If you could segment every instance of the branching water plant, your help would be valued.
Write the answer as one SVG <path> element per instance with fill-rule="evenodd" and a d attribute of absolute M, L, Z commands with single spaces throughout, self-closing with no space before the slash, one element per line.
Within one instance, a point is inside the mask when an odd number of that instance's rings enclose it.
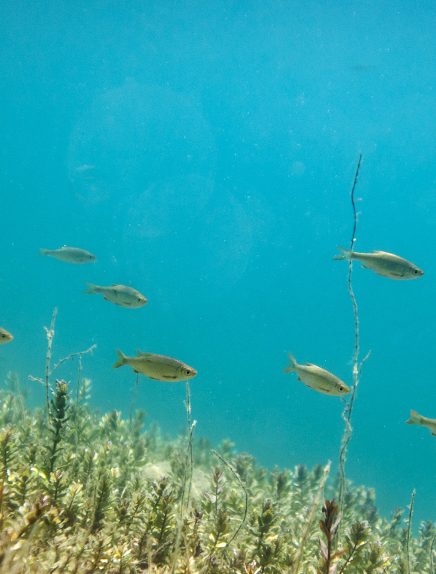
<path fill-rule="evenodd" d="M 342 555 L 343 551 L 335 549 L 336 536 L 341 518 L 338 506 L 334 500 L 326 500 L 322 510 L 324 517 L 319 523 L 322 533 L 325 539 L 326 540 L 320 539 L 321 556 L 321 562 L 318 570 L 318 574 L 335 574 L 337 570 L 337 562 Z"/>
<path fill-rule="evenodd" d="M 117 410 L 102 415 L 93 410 L 83 396 L 71 398 L 69 386 L 61 379 L 55 385 L 50 404 L 50 425 L 45 423 L 45 410 L 28 409 L 17 385 L 0 390 L 0 481 L 1 511 L 0 534 L 0 574 L 168 574 L 174 568 L 175 574 L 295 574 L 334 571 L 338 574 L 405 574 L 405 558 L 409 556 L 410 572 L 433 573 L 435 524 L 424 522 L 415 538 L 410 527 L 411 520 L 403 522 L 399 512 L 392 521 L 380 517 L 373 503 L 373 491 L 350 484 L 347 491 L 347 511 L 342 516 L 340 529 L 335 526 L 339 514 L 322 512 L 322 502 L 330 465 L 323 467 L 268 470 L 259 466 L 251 455 L 236 452 L 233 444 L 226 440 L 212 452 L 208 441 L 192 438 L 192 484 L 189 507 L 184 503 L 184 518 L 180 522 L 182 474 L 186 458 L 186 433 L 174 440 L 165 439 L 154 424 L 143 430 L 144 415 L 140 412 L 126 419 Z M 320 519 L 329 533 L 330 543 L 319 527 Z M 89 383 L 84 384 L 81 393 L 89 394 Z M 320 548 L 320 537 L 326 546 Z"/>
<path fill-rule="evenodd" d="M 54 471 L 55 465 L 64 431 L 68 420 L 69 399 L 68 392 L 68 384 L 62 380 L 57 380 L 56 384 L 50 404 L 49 415 L 49 423 L 50 443 L 47 449 L 47 456 L 46 469 L 48 476 Z"/>
<path fill-rule="evenodd" d="M 46 335 L 47 341 L 47 348 L 46 352 L 45 361 L 44 378 L 38 377 L 29 376 L 29 379 L 36 381 L 44 385 L 45 391 L 46 406 L 46 410 L 47 420 L 49 419 L 50 401 L 50 381 L 51 369 L 52 351 L 53 341 L 55 333 L 55 326 L 58 310 L 56 306 L 52 313 L 50 327 L 44 327 Z"/>
<path fill-rule="evenodd" d="M 43 327 L 46 333 L 47 343 L 47 347 L 45 361 L 44 377 L 36 377 L 32 375 L 29 375 L 28 379 L 37 382 L 43 385 L 45 389 L 46 409 L 47 420 L 49 423 L 50 415 L 50 394 L 53 390 L 50 381 L 53 372 L 66 362 L 77 357 L 78 363 L 77 397 L 79 396 L 82 379 L 82 359 L 84 355 L 91 354 L 96 349 L 97 345 L 93 344 L 87 350 L 71 353 L 57 361 L 52 368 L 51 366 L 53 354 L 53 345 L 55 334 L 55 328 L 58 311 L 57 307 L 55 307 L 52 313 L 50 327 Z"/>

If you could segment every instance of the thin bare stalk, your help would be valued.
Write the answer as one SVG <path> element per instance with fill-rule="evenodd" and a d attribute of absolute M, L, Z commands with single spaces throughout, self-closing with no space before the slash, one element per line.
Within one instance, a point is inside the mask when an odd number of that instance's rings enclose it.
<path fill-rule="evenodd" d="M 339 491 L 338 500 L 339 508 L 342 510 L 345 491 L 346 487 L 345 466 L 348 448 L 352 433 L 351 419 L 357 390 L 360 380 L 360 372 L 363 362 L 359 364 L 360 344 L 360 333 L 359 312 L 357 300 L 354 292 L 352 280 L 353 264 L 351 256 L 349 259 L 347 283 L 348 290 L 352 305 L 354 321 L 354 340 L 352 364 L 352 385 L 350 398 L 344 409 L 342 416 L 345 425 L 340 447 L 339 456 Z M 357 165 L 350 195 L 353 215 L 353 226 L 350 244 L 350 250 L 352 253 L 356 241 L 357 225 L 358 219 L 354 194 L 358 180 L 362 157 L 360 153 Z"/>
<path fill-rule="evenodd" d="M 231 543 L 237 536 L 244 525 L 245 524 L 248 511 L 248 494 L 247 489 L 238 473 L 234 467 L 220 454 L 216 451 L 212 449 L 212 453 L 220 459 L 223 464 L 229 469 L 236 479 L 244 493 L 244 509 L 243 516 L 241 522 L 236 530 L 229 540 L 226 545 L 228 547 Z"/>
<path fill-rule="evenodd" d="M 191 395 L 189 381 L 186 381 L 185 386 L 186 395 L 185 404 L 187 419 L 187 429 L 188 439 L 187 454 L 185 466 L 184 486 L 182 496 L 182 513 L 184 504 L 186 505 L 186 513 L 189 512 L 190 503 L 192 486 L 193 468 L 193 433 L 197 422 L 192 420 Z"/>
<path fill-rule="evenodd" d="M 300 566 L 303 556 L 306 543 L 310 533 L 310 530 L 313 524 L 315 516 L 319 509 L 323 496 L 325 484 L 330 472 L 331 463 L 330 460 L 324 468 L 316 493 L 313 498 L 313 500 L 307 515 L 307 519 L 302 532 L 301 538 L 298 545 L 298 549 L 292 569 L 292 574 L 300 574 Z"/>
<path fill-rule="evenodd" d="M 416 491 L 414 488 L 411 494 L 411 498 L 409 508 L 408 521 L 408 525 L 406 535 L 406 542 L 405 546 L 406 556 L 406 574 L 411 574 L 410 561 L 410 540 L 413 516 Z"/>
<path fill-rule="evenodd" d="M 93 343 L 87 350 L 72 353 L 62 358 L 55 363 L 52 370 L 51 369 L 50 375 L 65 362 L 72 359 L 76 358 L 77 357 L 81 362 L 82 357 L 87 354 L 91 354 L 97 347 L 97 345 Z"/>
<path fill-rule="evenodd" d="M 135 380 L 131 390 L 131 397 L 129 411 L 129 420 L 132 421 L 134 417 L 135 409 L 136 411 L 136 406 L 138 403 L 139 378 L 139 373 L 136 373 Z"/>
<path fill-rule="evenodd" d="M 77 374 L 76 395 L 76 404 L 78 405 L 79 402 L 80 392 L 82 384 L 82 380 L 83 368 L 82 357 L 83 356 L 79 355 L 77 363 Z"/>
<path fill-rule="evenodd" d="M 53 311 L 49 328 L 43 327 L 46 333 L 47 343 L 47 348 L 45 362 L 45 369 L 44 378 L 39 377 L 35 377 L 31 375 L 29 377 L 30 380 L 37 381 L 45 386 L 46 404 L 46 409 L 47 421 L 49 420 L 50 404 L 49 396 L 51 391 L 50 384 L 52 350 L 53 341 L 55 333 L 55 326 L 58 310 L 56 306 Z"/>
<path fill-rule="evenodd" d="M 183 525 L 185 518 L 189 513 L 191 497 L 193 470 L 193 434 L 197 421 L 192 419 L 191 397 L 189 379 L 185 383 L 185 402 L 187 429 L 187 436 L 188 440 L 186 456 L 185 460 L 181 499 L 180 504 L 180 512 L 178 522 L 176 537 L 172 559 L 171 574 L 175 573 Z"/>
<path fill-rule="evenodd" d="M 433 536 L 430 548 L 430 573 L 432 574 L 436 574 L 435 571 L 434 567 L 433 554 L 433 550 L 436 539 L 436 536 Z"/>

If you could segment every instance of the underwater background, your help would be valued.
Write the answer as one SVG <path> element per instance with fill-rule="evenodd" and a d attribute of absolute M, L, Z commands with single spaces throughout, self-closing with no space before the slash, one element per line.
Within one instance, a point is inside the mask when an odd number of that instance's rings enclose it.
<path fill-rule="evenodd" d="M 338 245 L 348 246 L 353 225 L 349 194 L 359 152 L 364 155 L 357 190 L 359 217 L 356 250 L 390 250 L 416 262 L 426 273 L 419 281 L 394 282 L 356 266 L 353 280 L 360 311 L 362 356 L 372 350 L 363 370 L 353 415 L 353 436 L 347 462 L 347 477 L 376 489 L 378 507 L 386 514 L 408 502 L 412 488 L 417 487 L 415 519 L 436 520 L 436 439 L 425 429 L 404 425 L 411 409 L 436 418 L 435 313 L 436 266 L 433 243 L 436 232 L 435 93 L 436 8 L 432 2 L 214 2 L 79 2 L 3 2 L 0 9 L 1 123 L 0 169 L 2 250 L 1 277 L 2 323 L 16 339 L 0 349 L 0 376 L 16 370 L 22 379 L 43 374 L 46 343 L 44 330 L 56 305 L 59 310 L 54 348 L 55 359 L 97 343 L 95 354 L 84 358 L 84 373 L 93 380 L 93 402 L 100 410 L 141 408 L 171 436 L 185 428 L 184 385 L 160 383 L 141 377 L 138 389 L 131 369 L 113 370 L 116 348 L 133 355 L 137 349 L 174 356 L 197 368 L 199 374 L 191 383 L 193 416 L 198 422 L 195 433 L 217 443 L 227 437 L 268 467 L 336 462 L 343 428 L 341 400 L 312 391 L 283 372 L 289 350 L 300 360 L 320 364 L 351 384 L 353 317 L 346 284 L 347 264 L 332 260 Z M 123 283 L 136 287 L 150 299 L 145 308 L 129 311 L 84 293 L 86 281 L 102 284 Z M 55 248 L 64 244 L 81 246 L 97 254 L 95 265 L 72 266 L 38 255 L 41 247 Z M 28 381 L 35 403 L 43 403 L 43 389 Z M 74 381 L 76 365 L 70 363 L 59 374 Z"/>

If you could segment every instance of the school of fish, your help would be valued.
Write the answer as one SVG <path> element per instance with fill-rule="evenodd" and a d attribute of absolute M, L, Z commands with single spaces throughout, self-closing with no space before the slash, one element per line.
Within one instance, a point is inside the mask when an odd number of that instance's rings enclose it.
<path fill-rule="evenodd" d="M 128 356 L 118 349 L 118 358 L 112 367 L 130 366 L 135 373 L 143 375 L 153 380 L 171 382 L 187 381 L 197 375 L 196 369 L 177 359 L 165 355 L 138 351 L 135 356 Z M 425 273 L 413 263 L 395 254 L 383 251 L 359 252 L 339 247 L 340 253 L 332 259 L 338 260 L 359 261 L 364 268 L 372 270 L 376 274 L 395 280 L 408 280 L 420 278 Z M 283 370 L 287 373 L 295 373 L 299 381 L 309 388 L 321 394 L 341 397 L 350 393 L 351 388 L 337 376 L 320 366 L 310 363 L 299 364 L 293 356 L 289 353 L 289 366 Z M 105 286 L 88 283 L 85 293 L 102 295 L 105 300 L 122 307 L 131 309 L 143 307 L 149 300 L 135 288 L 120 284 Z M 56 249 L 40 249 L 40 254 L 71 264 L 80 264 L 95 263 L 96 256 L 85 249 L 65 245 Z M 429 428 L 433 436 L 436 436 L 436 420 L 421 415 L 412 409 L 407 424 L 422 426 Z M 0 345 L 10 343 L 14 338 L 12 334 L 4 328 L 0 327 Z"/>

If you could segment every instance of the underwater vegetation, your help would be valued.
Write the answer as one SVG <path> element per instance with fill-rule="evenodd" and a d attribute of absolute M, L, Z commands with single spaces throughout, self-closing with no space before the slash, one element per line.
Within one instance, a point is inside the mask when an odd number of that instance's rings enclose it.
<path fill-rule="evenodd" d="M 139 352 L 132 358 L 119 351 L 115 368 L 128 365 L 137 373 L 159 381 L 184 382 L 186 390 L 186 430 L 176 439 L 165 438 L 157 426 L 144 427 L 145 415 L 141 410 L 124 419 L 118 410 L 102 415 L 90 406 L 90 381 L 82 376 L 82 358 L 97 346 L 66 356 L 51 365 L 57 308 L 53 312 L 50 326 L 45 328 L 47 343 L 44 377 L 28 377 L 44 386 L 45 397 L 43 408 L 29 408 L 26 395 L 17 375 L 9 374 L 0 393 L 0 574 L 142 574 L 436 574 L 436 525 L 428 520 L 412 530 L 415 490 L 407 509 L 397 509 L 390 520 L 378 515 L 374 490 L 351 484 L 345 471 L 348 448 L 352 435 L 352 412 L 363 366 L 370 353 L 360 360 L 359 318 L 358 307 L 352 284 L 352 260 L 357 259 L 377 273 L 393 279 L 413 279 L 424 273 L 411 262 L 387 252 L 355 253 L 357 216 L 354 194 L 362 158 L 360 154 L 352 187 L 353 231 L 349 248 L 336 258 L 349 260 L 347 284 L 354 317 L 353 380 L 351 388 L 330 372 L 314 364 L 300 364 L 291 356 L 287 372 L 295 372 L 302 383 L 320 393 L 336 396 L 349 395 L 343 414 L 344 430 L 340 446 L 337 477 L 330 477 L 331 463 L 310 469 L 301 464 L 293 469 L 267 469 L 260 466 L 251 455 L 237 452 L 230 441 L 224 441 L 216 450 L 205 440 L 194 437 L 196 422 L 192 417 L 189 380 L 198 374 L 194 368 L 169 356 Z M 135 289 L 122 285 L 103 286 L 91 285 L 87 289 L 122 307 L 143 307 L 148 300 Z M 91 263 L 96 257 L 84 249 L 67 247 L 42 253 L 69 263 Z M 78 360 L 78 381 L 74 384 L 52 377 L 58 366 L 71 359 Z M 410 422 L 434 429 L 434 421 L 412 411 Z M 13 336 L 2 328 L 3 343 L 11 341 Z"/>
<path fill-rule="evenodd" d="M 412 532 L 414 493 L 408 511 L 397 510 L 389 521 L 378 514 L 373 490 L 348 483 L 341 511 L 337 503 L 339 480 L 328 481 L 330 464 L 309 469 L 302 465 L 292 469 L 265 469 L 258 465 L 252 456 L 237 452 L 230 441 L 225 441 L 214 451 L 205 439 L 193 439 L 193 424 L 187 402 L 188 432 L 173 440 L 163 437 L 157 425 L 144 429 L 144 413 L 139 411 L 126 420 L 117 410 L 101 415 L 89 406 L 90 381 L 82 378 L 74 387 L 59 379 L 51 386 L 48 409 L 30 409 L 18 377 L 10 373 L 0 393 L 0 572 L 11 574 L 52 573 L 257 574 L 351 574 L 355 573 L 434 574 L 436 561 L 436 526 L 423 521 L 416 536 Z"/>

